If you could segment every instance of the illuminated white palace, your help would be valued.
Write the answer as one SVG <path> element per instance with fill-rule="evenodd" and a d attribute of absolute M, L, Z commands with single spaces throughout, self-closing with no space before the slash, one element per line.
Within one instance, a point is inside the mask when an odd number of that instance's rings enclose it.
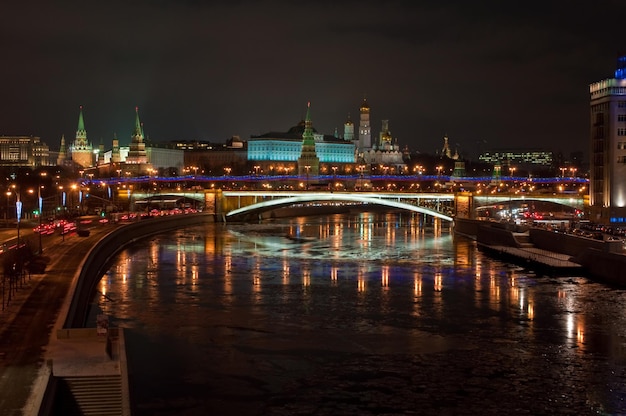
<path fill-rule="evenodd" d="M 312 126 L 310 120 L 303 120 L 286 132 L 270 132 L 260 135 L 251 137 L 248 141 L 248 150 L 247 157 L 249 162 L 267 164 L 273 162 L 277 162 L 287 165 L 297 163 L 302 156 L 303 142 L 303 136 L 309 122 L 309 128 L 312 135 L 309 139 L 314 146 L 314 150 L 320 164 L 355 164 L 355 145 L 351 139 L 341 138 L 331 135 L 319 134 Z M 347 129 L 350 123 L 346 123 Z M 309 117 L 309 111 L 306 116 Z"/>

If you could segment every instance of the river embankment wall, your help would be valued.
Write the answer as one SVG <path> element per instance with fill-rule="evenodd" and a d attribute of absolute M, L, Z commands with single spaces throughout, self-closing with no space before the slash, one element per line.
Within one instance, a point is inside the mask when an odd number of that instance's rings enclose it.
<path fill-rule="evenodd" d="M 215 215 L 204 213 L 195 213 L 193 214 L 166 216 L 140 220 L 117 227 L 97 242 L 87 255 L 80 266 L 76 282 L 70 295 L 71 299 L 64 323 L 63 328 L 79 328 L 85 325 L 91 299 L 97 284 L 113 257 L 127 245 L 137 240 L 153 235 L 185 227 L 198 225 L 215 221 Z"/>
<path fill-rule="evenodd" d="M 595 280 L 623 287 L 626 286 L 626 255 L 624 249 L 624 243 L 620 241 L 604 241 L 537 228 L 529 228 L 528 233 L 528 242 L 536 248 L 550 252 L 566 254 L 572 257 L 572 261 L 581 265 L 587 275 Z M 522 231 L 511 225 L 507 227 L 505 224 L 468 219 L 455 219 L 455 233 L 476 239 L 477 243 L 492 246 L 520 247 L 520 240 L 514 236 L 514 232 Z"/>
<path fill-rule="evenodd" d="M 529 231 L 530 241 L 535 247 L 546 250 L 567 254 L 574 257 L 578 256 L 590 249 L 596 250 L 602 252 L 609 252 L 618 253 L 622 251 L 623 245 L 622 241 L 605 241 L 569 234 L 536 228 L 531 228 Z"/>
<path fill-rule="evenodd" d="M 588 273 L 595 279 L 609 284 L 621 287 L 626 287 L 626 255 L 610 252 L 606 252 L 593 249 L 588 249 L 576 257 L 576 261 L 583 266 Z"/>

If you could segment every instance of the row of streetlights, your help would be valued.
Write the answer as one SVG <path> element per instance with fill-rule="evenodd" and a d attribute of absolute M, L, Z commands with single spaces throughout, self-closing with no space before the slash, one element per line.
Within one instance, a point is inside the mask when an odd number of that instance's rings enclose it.
<path fill-rule="evenodd" d="M 576 176 L 577 168 L 569 167 L 571 168 L 564 167 L 560 167 L 562 168 L 559 168 L 561 172 L 561 177 L 563 177 L 565 176 L 565 172 L 569 171 L 571 173 L 570 177 L 574 177 Z"/>

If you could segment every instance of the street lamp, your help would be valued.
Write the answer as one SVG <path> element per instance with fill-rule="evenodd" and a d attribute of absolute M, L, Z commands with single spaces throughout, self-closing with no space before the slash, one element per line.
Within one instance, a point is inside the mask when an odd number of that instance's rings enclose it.
<path fill-rule="evenodd" d="M 4 217 L 5 221 L 5 225 L 8 229 L 8 222 L 9 224 L 8 215 L 10 207 L 10 198 L 12 194 L 12 193 L 9 189 L 6 193 L 7 199 L 7 206 Z"/>
<path fill-rule="evenodd" d="M 42 230 L 43 200 L 41 194 L 41 189 L 42 187 L 41 182 L 41 178 L 47 176 L 47 172 L 41 172 L 40 175 L 38 187 L 38 194 L 39 216 L 39 254 L 43 254 L 42 237 Z"/>
<path fill-rule="evenodd" d="M 561 172 L 561 177 L 564 177 L 564 172 L 568 169 L 564 167 L 562 167 L 560 168 Z"/>
<path fill-rule="evenodd" d="M 308 191 L 309 187 L 309 174 L 311 167 L 310 165 L 305 165 L 306 175 L 306 188 Z"/>
<path fill-rule="evenodd" d="M 17 229 L 17 249 L 19 252 L 20 244 L 20 225 L 22 210 L 22 204 L 19 191 L 16 191 L 16 207 Z"/>

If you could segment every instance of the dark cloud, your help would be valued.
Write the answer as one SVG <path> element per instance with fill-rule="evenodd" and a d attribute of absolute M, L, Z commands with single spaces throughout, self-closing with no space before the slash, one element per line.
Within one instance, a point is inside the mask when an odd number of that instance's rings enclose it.
<path fill-rule="evenodd" d="M 96 144 L 103 138 L 106 144 L 116 132 L 122 142 L 129 139 L 136 105 L 152 140 L 190 139 L 223 140 L 236 134 L 246 137 L 272 130 L 285 130 L 302 119 L 307 101 L 311 101 L 315 129 L 330 134 L 349 117 L 358 121 L 358 105 L 365 94 L 372 105 L 373 129 L 376 134 L 382 119 L 389 119 L 393 135 L 414 150 L 434 152 L 445 133 L 467 150 L 478 140 L 494 146 L 545 147 L 564 151 L 588 149 L 588 83 L 611 76 L 618 51 L 626 49 L 619 22 L 626 7 L 619 1 L 601 0 L 593 3 L 574 1 L 513 2 L 491 1 L 288 1 L 111 1 L 105 2 L 14 2 L 2 8 L 3 23 L 0 27 L 0 47 L 4 54 L 0 74 L 4 80 L 0 110 L 0 134 L 35 134 L 56 148 L 62 134 L 73 138 L 79 105 L 85 105 L 85 120 L 89 138 Z"/>

